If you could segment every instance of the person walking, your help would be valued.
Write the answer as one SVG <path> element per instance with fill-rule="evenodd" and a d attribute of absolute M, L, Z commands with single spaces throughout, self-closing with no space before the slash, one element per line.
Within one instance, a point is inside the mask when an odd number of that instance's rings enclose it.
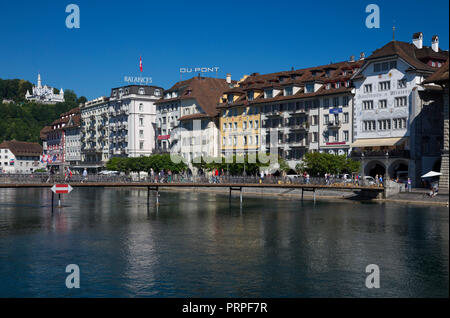
<path fill-rule="evenodd" d="M 72 175 L 73 175 L 69 167 L 66 167 L 65 170 L 65 178 L 64 180 L 68 182 L 70 182 Z"/>
<path fill-rule="evenodd" d="M 87 181 L 88 177 L 88 173 L 86 168 L 84 168 L 83 175 L 82 173 L 83 178 L 81 182 L 84 183 L 82 182 Z"/>
<path fill-rule="evenodd" d="M 383 186 L 383 177 L 381 174 L 379 177 L 379 186 Z"/>
<path fill-rule="evenodd" d="M 47 179 L 46 183 L 48 183 L 53 180 L 54 171 L 52 166 L 49 171 L 48 179 Z"/>
<path fill-rule="evenodd" d="M 408 193 L 409 192 L 411 192 L 411 185 L 412 181 L 411 183 L 411 178 L 408 177 L 407 182 Z"/>
<path fill-rule="evenodd" d="M 172 174 L 171 170 L 168 170 L 168 182 L 170 183 L 172 180 Z"/>

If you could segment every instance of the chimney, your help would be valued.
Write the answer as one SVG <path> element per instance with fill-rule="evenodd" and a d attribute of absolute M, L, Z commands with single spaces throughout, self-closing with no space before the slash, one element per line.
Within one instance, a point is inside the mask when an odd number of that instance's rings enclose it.
<path fill-rule="evenodd" d="M 432 46 L 431 46 L 433 51 L 438 52 L 439 52 L 439 39 L 437 35 L 434 35 L 432 38 Z"/>
<path fill-rule="evenodd" d="M 366 53 L 362 52 L 361 51 L 359 60 L 364 60 L 365 58 L 365 54 Z"/>
<path fill-rule="evenodd" d="M 423 34 L 422 32 L 418 32 L 413 34 L 413 40 L 412 38 L 413 43 L 418 49 L 422 49 L 423 45 Z"/>
<path fill-rule="evenodd" d="M 229 84 L 231 84 L 231 74 L 228 73 L 226 76 L 226 82 Z"/>
<path fill-rule="evenodd" d="M 350 57 L 350 62 L 354 62 L 355 60 L 355 56 L 353 55 L 351 56 Z"/>

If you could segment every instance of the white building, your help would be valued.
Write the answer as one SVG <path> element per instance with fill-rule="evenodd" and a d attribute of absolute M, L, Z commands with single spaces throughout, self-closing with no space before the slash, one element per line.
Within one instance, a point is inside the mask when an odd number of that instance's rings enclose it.
<path fill-rule="evenodd" d="M 103 96 L 92 100 L 88 101 L 80 106 L 81 116 L 81 168 L 102 168 L 109 159 L 109 98 Z"/>
<path fill-rule="evenodd" d="M 219 157 L 220 153 L 218 121 L 218 115 L 217 104 L 223 92 L 230 87 L 226 80 L 222 79 L 197 76 L 185 81 L 178 82 L 169 89 L 164 91 L 164 97 L 156 103 L 157 111 L 156 121 L 157 135 L 157 150 L 163 152 L 169 151 L 180 154 L 190 164 L 194 158 L 209 157 Z"/>
<path fill-rule="evenodd" d="M 38 169 L 46 167 L 44 166 L 46 165 L 40 162 L 40 157 L 42 154 L 42 147 L 38 143 L 24 142 L 13 140 L 11 141 L 5 141 L 0 144 L 0 171 L 3 173 L 31 173 Z"/>
<path fill-rule="evenodd" d="M 422 171 L 422 167 L 418 165 L 421 159 L 416 149 L 420 144 L 420 136 L 415 133 L 418 129 L 415 124 L 416 118 L 424 106 L 419 94 L 424 89 L 420 85 L 426 77 L 431 74 L 448 59 L 448 51 L 439 50 L 437 36 L 433 37 L 432 47 L 423 46 L 422 40 L 423 36 L 420 32 L 413 35 L 413 44 L 399 41 L 391 41 L 381 48 L 376 50 L 366 60 L 360 71 L 353 76 L 353 81 L 355 86 L 354 127 L 355 142 L 351 145 L 354 149 L 353 156 L 362 160 L 362 172 L 366 175 L 380 174 L 393 178 L 411 178 L 413 182 L 419 182 L 418 174 Z"/>
<path fill-rule="evenodd" d="M 32 94 L 27 90 L 25 97 L 27 100 L 32 101 L 39 103 L 46 104 L 54 104 L 60 102 L 64 102 L 64 92 L 62 88 L 60 89 L 59 93 L 55 93 L 53 88 L 46 85 L 42 86 L 41 81 L 41 77 L 39 73 L 38 75 L 37 85 L 32 87 Z"/>
<path fill-rule="evenodd" d="M 65 147 L 64 145 L 65 157 L 66 163 L 70 166 L 76 168 L 76 166 L 80 164 L 81 158 L 81 135 L 80 131 L 81 121 L 81 116 L 78 111 L 74 116 L 70 117 L 69 122 L 64 126 L 65 136 Z"/>
<path fill-rule="evenodd" d="M 112 89 L 109 104 L 109 144 L 110 156 L 135 157 L 151 155 L 155 149 L 156 138 L 155 134 L 156 116 L 156 112 L 154 103 L 162 96 L 163 89 L 155 86 L 133 85 L 129 85 Z"/>

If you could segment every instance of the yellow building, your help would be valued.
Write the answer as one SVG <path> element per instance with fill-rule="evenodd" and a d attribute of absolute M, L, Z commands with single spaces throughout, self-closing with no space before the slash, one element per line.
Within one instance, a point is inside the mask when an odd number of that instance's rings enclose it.
<path fill-rule="evenodd" d="M 261 148 L 261 123 L 260 106 L 250 105 L 247 103 L 262 94 L 262 90 L 244 89 L 239 88 L 239 83 L 237 86 L 225 92 L 218 107 L 220 112 L 219 123 L 221 136 L 220 145 L 222 155 L 245 153 L 257 153 Z"/>

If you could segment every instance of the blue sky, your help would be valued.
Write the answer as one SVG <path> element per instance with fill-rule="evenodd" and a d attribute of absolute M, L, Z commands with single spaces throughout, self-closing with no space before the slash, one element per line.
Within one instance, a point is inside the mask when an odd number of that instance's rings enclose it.
<path fill-rule="evenodd" d="M 185 1 L 181 0 L 165 1 L 102 1 L 92 0 L 44 1 L 0 1 L 0 78 L 22 78 L 35 83 L 38 71 L 42 73 L 43 83 L 59 88 L 72 89 L 80 96 L 84 95 L 90 99 L 110 94 L 110 88 L 124 85 L 123 79 L 125 75 L 139 75 L 139 56 L 143 59 L 144 76 L 152 77 L 153 84 L 167 88 L 180 79 L 179 67 L 220 66 L 219 77 L 225 77 L 226 73 L 231 73 L 233 80 L 254 72 L 266 73 L 324 64 L 346 60 L 352 55 L 358 56 L 363 50 L 366 56 L 392 39 L 392 26 L 395 20 L 397 40 L 410 41 L 414 32 L 422 31 L 424 35 L 424 45 L 430 45 L 432 34 L 440 35 L 440 48 L 449 49 L 449 4 L 448 0 L 378 1 L 356 1 L 233 0 Z M 80 29 L 68 29 L 65 25 L 66 16 L 65 7 L 71 3 L 77 4 L 80 9 Z M 366 6 L 373 3 L 380 7 L 380 29 L 365 28 Z"/>

